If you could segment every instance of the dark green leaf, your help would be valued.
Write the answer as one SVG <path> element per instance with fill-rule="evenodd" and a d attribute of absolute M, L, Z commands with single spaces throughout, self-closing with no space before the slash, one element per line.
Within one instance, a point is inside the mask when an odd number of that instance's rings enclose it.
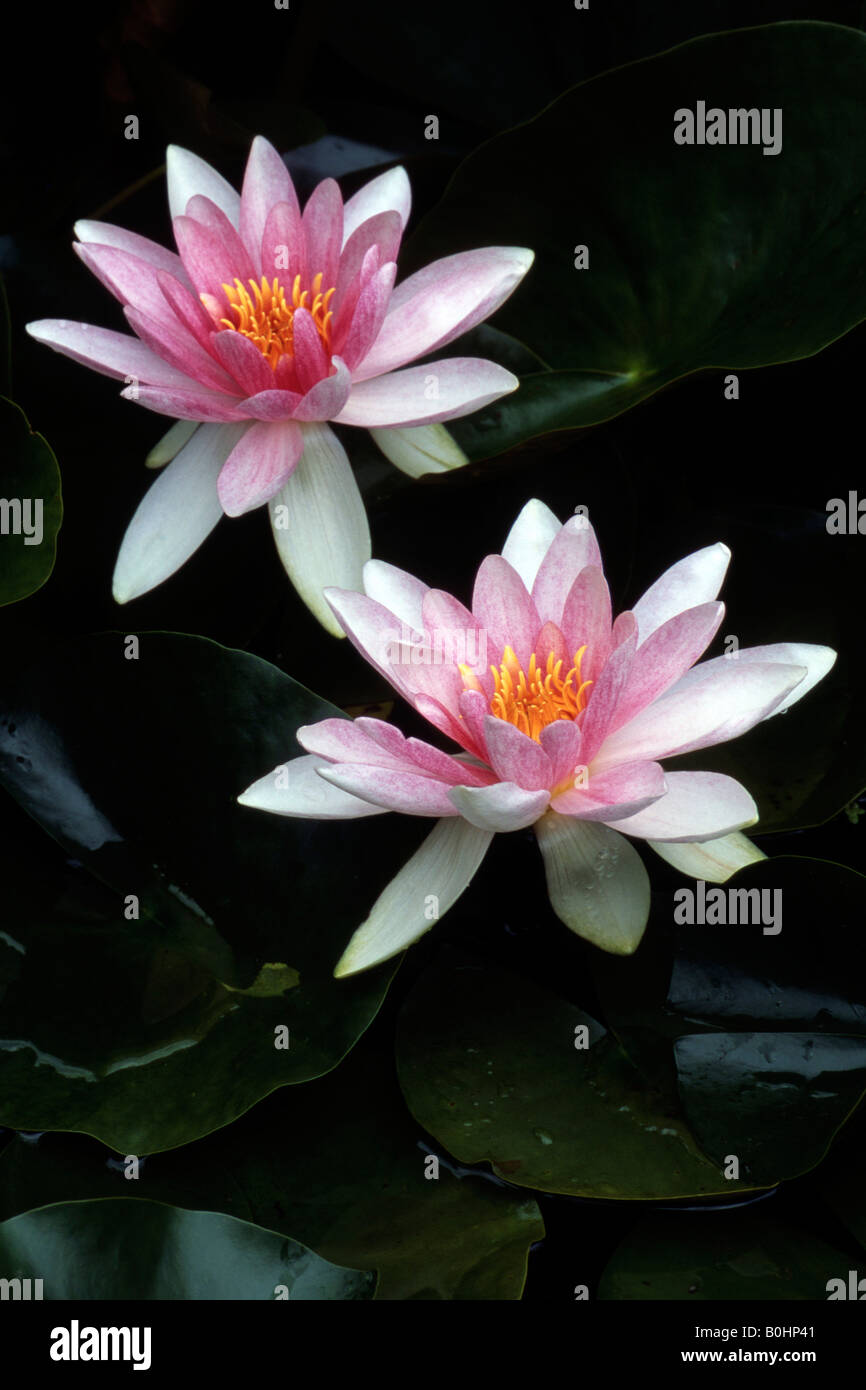
<path fill-rule="evenodd" d="M 545 1234 L 535 1201 L 505 1191 L 499 1182 L 481 1173 L 462 1173 L 443 1158 L 437 1179 L 426 1177 L 429 1155 L 438 1153 L 408 1115 L 394 1080 L 390 1046 L 365 1040 L 335 1071 L 315 1082 L 270 1097 L 232 1125 L 186 1148 L 149 1157 L 141 1164 L 138 1185 L 150 1198 L 191 1208 L 219 1211 L 298 1239 L 335 1263 L 379 1271 L 377 1299 L 514 1300 L 521 1296 L 529 1245 Z M 34 1144 L 18 1138 L 0 1158 L 0 1214 L 8 1216 L 42 1202 L 126 1195 L 131 1184 L 123 1177 L 123 1163 L 80 1136 L 45 1134 Z"/>
<path fill-rule="evenodd" d="M 807 1171 L 821 1161 L 835 1132 L 845 1121 L 866 1089 L 866 1039 L 801 1033 L 742 1033 L 697 1034 L 678 1039 L 674 1049 L 684 1110 L 702 1149 L 721 1166 L 736 1156 L 742 1176 L 756 1184 L 766 1184 Z"/>
<path fill-rule="evenodd" d="M 115 891 L 87 910 L 9 874 L 20 887 L 7 906 L 3 952 L 8 983 L 2 1005 L 2 1122 L 20 1128 L 85 1130 L 126 1151 L 147 1152 L 180 1144 L 229 1122 L 276 1086 L 308 1080 L 332 1068 L 367 1028 L 383 997 L 395 965 L 335 981 L 332 969 L 355 928 L 410 848 L 405 837 L 419 830 L 406 819 L 372 818 L 349 822 L 290 820 L 242 808 L 235 799 L 251 782 L 297 753 L 296 727 L 338 712 L 261 660 L 194 637 L 142 634 L 137 660 L 126 660 L 127 641 L 119 633 L 83 641 L 23 676 L 2 704 L 0 748 L 4 781 L 21 803 L 65 848 Z M 139 898 L 140 920 L 129 919 L 131 897 Z M 281 1028 L 288 1029 L 289 1048 L 275 1046 Z"/>
<path fill-rule="evenodd" d="M 804 1232 L 748 1213 L 714 1213 L 707 1216 L 653 1214 L 641 1222 L 617 1250 L 603 1273 L 598 1296 L 607 1300 L 677 1300 L 701 1302 L 715 1300 L 822 1300 L 827 1298 L 827 1280 L 846 1276 L 851 1257 Z M 701 1340 L 698 1349 L 728 1350 L 741 1344 L 707 1337 Z"/>
<path fill-rule="evenodd" d="M 466 966 L 428 970 L 412 991 L 401 1014 L 397 1055 L 401 1086 L 414 1116 L 463 1163 L 492 1162 L 495 1171 L 513 1183 L 545 1191 L 601 1198 L 669 1198 L 730 1192 L 738 1188 L 701 1155 L 677 1107 L 647 1085 L 612 1037 L 590 1016 L 541 987 L 504 971 Z M 577 1047 L 584 1027 L 590 1046 Z"/>
<path fill-rule="evenodd" d="M 628 64 L 569 90 L 534 119 L 483 144 L 458 170 L 439 206 L 424 221 L 410 244 L 408 270 L 441 255 L 490 244 L 528 246 L 536 252 L 535 266 L 497 316 L 497 325 L 524 342 L 556 370 L 528 380 L 521 391 L 454 431 L 473 458 L 492 454 L 544 430 L 587 425 L 619 412 L 686 374 L 708 367 L 752 368 L 811 355 L 850 329 L 866 315 L 865 164 L 866 36 L 832 24 L 793 22 L 705 36 L 641 62 Z M 709 108 L 783 111 L 782 144 L 778 154 L 765 156 L 761 144 L 676 144 L 674 113 L 701 98 Z M 589 249 L 589 270 L 575 269 L 575 249 Z"/>
<path fill-rule="evenodd" d="M 331 1264 L 297 1242 L 251 1224 L 211 1212 L 188 1211 L 148 1200 L 124 1199 L 53 1204 L 0 1223 L 0 1266 L 7 1278 L 42 1279 L 44 1300 L 247 1300 L 340 1301 L 372 1298 L 375 1280 L 371 1274 Z"/>

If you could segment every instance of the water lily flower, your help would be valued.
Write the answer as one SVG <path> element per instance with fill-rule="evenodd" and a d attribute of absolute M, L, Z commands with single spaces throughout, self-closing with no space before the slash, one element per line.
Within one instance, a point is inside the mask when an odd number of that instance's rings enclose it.
<path fill-rule="evenodd" d="M 268 503 L 280 559 L 302 598 L 330 631 L 344 635 L 322 595 L 323 586 L 358 587 L 371 546 L 365 510 L 345 451 L 327 421 L 367 428 L 392 462 L 414 476 L 467 461 L 440 422 L 468 414 L 517 388 L 513 374 L 485 358 L 447 358 L 412 367 L 408 363 L 443 347 L 491 315 L 515 289 L 533 262 L 531 250 L 495 246 L 450 255 L 395 284 L 398 250 L 411 206 L 406 170 L 398 167 L 372 179 L 345 203 L 333 178 L 318 184 L 302 211 L 287 167 L 269 141 L 257 136 L 252 145 L 240 195 L 204 160 L 174 145 L 167 152 L 168 195 L 177 253 L 124 228 L 89 220 L 77 222 L 75 252 L 120 302 L 134 336 L 75 321 L 43 320 L 26 325 L 33 338 L 97 371 L 128 383 L 121 395 L 178 422 L 148 457 L 150 466 L 168 465 L 143 499 L 123 539 L 113 579 L 114 597 L 122 604 L 162 583 L 192 555 L 223 515 L 236 516 Z"/>
<path fill-rule="evenodd" d="M 731 776 L 699 771 L 666 771 L 660 761 L 733 739 L 802 698 L 832 668 L 836 653 L 827 647 L 792 643 L 754 647 L 698 663 L 720 626 L 725 606 L 717 600 L 731 552 L 719 542 L 678 561 L 614 621 L 597 538 L 587 518 L 575 515 L 562 525 L 547 506 L 535 499 L 522 509 L 500 555 L 487 556 L 477 573 L 471 607 L 382 561 L 365 565 L 365 593 L 330 590 L 327 596 L 352 643 L 412 706 L 462 751 L 449 754 L 376 718 L 330 719 L 297 730 L 303 754 L 255 782 L 239 799 L 242 804 L 285 815 L 327 819 L 397 812 L 437 819 L 431 834 L 381 895 L 337 964 L 336 975 L 349 975 L 386 960 L 419 938 L 467 887 L 495 834 L 533 826 L 543 857 L 551 906 L 564 925 L 608 952 L 633 953 L 647 923 L 651 893 L 647 871 L 629 837 L 645 841 L 684 873 L 718 882 L 764 855 L 740 832 L 758 819 L 750 792 Z"/>

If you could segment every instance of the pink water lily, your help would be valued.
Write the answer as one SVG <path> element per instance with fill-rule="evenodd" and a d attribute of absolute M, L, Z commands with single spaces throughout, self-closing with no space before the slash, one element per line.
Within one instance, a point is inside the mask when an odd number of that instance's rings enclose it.
<path fill-rule="evenodd" d="M 234 517 L 269 502 L 274 536 L 285 568 L 305 602 L 330 631 L 343 635 L 321 593 L 325 585 L 360 587 L 362 566 L 372 553 L 365 510 L 345 451 L 326 421 L 367 428 L 392 462 L 414 476 L 467 461 L 440 422 L 468 414 L 516 388 L 518 379 L 496 363 L 479 358 L 449 358 L 410 368 L 406 364 L 446 345 L 491 315 L 515 289 L 531 265 L 533 253 L 523 248 L 491 247 L 447 256 L 395 285 L 399 244 L 411 209 L 406 171 L 398 167 L 371 180 L 345 203 L 333 178 L 319 183 L 302 210 L 288 170 L 272 144 L 258 136 L 252 146 L 240 195 L 202 158 L 173 145 L 167 151 L 168 194 L 177 253 L 132 232 L 96 221 L 77 222 L 75 252 L 120 302 L 134 336 L 67 320 L 42 320 L 26 326 L 35 339 L 104 374 L 128 382 L 121 395 L 179 422 L 149 456 L 151 467 L 170 463 L 143 499 L 122 542 L 112 587 L 121 604 L 164 582 L 197 549 L 224 513 Z"/>
<path fill-rule="evenodd" d="M 303 754 L 256 782 L 239 799 L 243 804 L 284 815 L 328 819 L 396 812 L 437 818 L 432 833 L 382 894 L 336 966 L 336 975 L 349 975 L 389 958 L 425 933 L 469 884 L 494 834 L 534 826 L 543 857 L 551 906 L 566 926 L 609 952 L 633 952 L 649 917 L 650 885 L 642 859 L 626 836 L 644 840 L 684 873 L 718 882 L 763 855 L 740 831 L 758 820 L 750 793 L 732 777 L 710 772 L 665 770 L 659 761 L 735 738 L 800 699 L 831 669 L 836 653 L 824 646 L 785 643 L 740 650 L 696 665 L 718 630 L 725 608 L 717 599 L 731 554 L 724 544 L 709 545 L 671 566 L 629 610 L 614 619 L 594 529 L 582 515 L 561 524 L 547 506 L 534 499 L 520 512 L 500 555 L 487 556 L 478 570 L 470 611 L 456 599 L 381 561 L 364 568 L 365 593 L 329 590 L 327 597 L 352 643 L 422 716 L 463 751 L 449 754 L 376 718 L 328 719 L 297 731 Z"/>

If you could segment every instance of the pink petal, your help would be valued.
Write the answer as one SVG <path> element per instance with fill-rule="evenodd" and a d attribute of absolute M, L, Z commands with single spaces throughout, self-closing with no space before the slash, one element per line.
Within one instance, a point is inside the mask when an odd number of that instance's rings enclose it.
<path fill-rule="evenodd" d="M 626 610 L 617 616 L 613 624 L 611 632 L 610 647 L 611 653 L 633 636 L 636 643 L 638 636 L 637 621 L 632 611 Z"/>
<path fill-rule="evenodd" d="M 262 265 L 262 243 L 269 214 L 277 204 L 285 203 L 293 207 L 300 220 L 300 213 L 297 197 L 288 169 L 273 145 L 262 136 L 256 136 L 252 144 L 245 171 L 240 203 L 239 220 L 240 235 L 253 262 L 256 276 L 266 273 Z"/>
<path fill-rule="evenodd" d="M 539 662 L 542 666 L 546 664 L 548 656 L 552 655 L 555 661 L 564 661 L 567 670 L 570 666 L 574 653 L 570 651 L 558 626 L 550 622 L 545 622 L 540 629 L 534 643 L 534 650 Z"/>
<path fill-rule="evenodd" d="M 468 665 L 484 685 L 486 681 L 492 694 L 493 684 L 489 669 L 487 646 L 487 635 L 471 612 L 456 599 L 445 591 L 430 589 L 425 592 L 422 610 L 422 623 L 425 639 L 442 663 L 454 666 Z"/>
<path fill-rule="evenodd" d="M 110 247 L 73 243 L 73 250 L 84 263 L 122 304 L 129 304 L 170 328 L 175 327 L 175 317 L 161 290 L 158 277 L 165 273 L 137 257 Z"/>
<path fill-rule="evenodd" d="M 290 288 L 296 277 L 300 274 L 302 289 L 307 279 L 306 245 L 300 212 L 296 206 L 289 202 L 281 202 L 274 206 L 268 214 L 261 240 L 260 259 L 263 274 L 269 281 L 275 277 Z"/>
<path fill-rule="evenodd" d="M 300 400 L 293 413 L 293 418 L 303 422 L 318 422 L 331 420 L 337 416 L 348 398 L 351 388 L 351 375 L 347 366 L 339 357 L 332 357 L 331 364 L 336 370 L 330 375 L 316 382 Z"/>
<path fill-rule="evenodd" d="M 155 385 L 183 389 L 194 386 L 188 377 L 134 337 L 92 325 L 59 319 L 45 319 L 26 325 L 27 333 L 39 342 L 76 361 L 112 378 L 124 380 L 128 378 Z"/>
<path fill-rule="evenodd" d="M 485 718 L 484 730 L 488 759 L 493 769 L 502 782 L 511 782 L 529 791 L 548 790 L 553 783 L 553 769 L 549 758 L 540 745 L 509 722 L 490 714 Z"/>
<path fill-rule="evenodd" d="M 408 698 L 418 713 L 432 725 L 463 748 L 472 755 L 484 761 L 483 750 L 485 745 L 477 743 L 469 725 L 438 700 L 422 691 L 421 693 L 409 693 Z M 461 693 L 457 702 L 459 708 L 465 696 Z"/>
<path fill-rule="evenodd" d="M 213 351 L 233 380 L 233 384 L 247 397 L 275 390 L 275 376 L 268 362 L 252 341 L 240 332 L 227 328 L 212 334 L 211 343 Z"/>
<path fill-rule="evenodd" d="M 297 740 L 307 752 L 336 763 L 355 763 L 414 772 L 411 755 L 406 752 L 406 740 L 399 730 L 380 721 L 331 718 L 297 729 Z M 371 737 L 371 725 L 381 725 L 381 731 L 389 730 L 385 738 L 377 728 L 378 738 Z M 392 746 L 384 746 L 386 742 Z"/>
<path fill-rule="evenodd" d="M 739 665 L 735 662 L 728 662 L 710 672 L 705 679 L 691 683 L 684 690 L 676 686 L 604 741 L 595 762 L 598 771 L 621 762 L 669 757 L 727 741 L 742 734 L 773 712 L 804 677 L 805 667 L 767 663 Z"/>
<path fill-rule="evenodd" d="M 304 308 L 300 308 L 294 312 L 293 323 L 293 340 L 295 371 L 300 390 L 304 394 L 319 382 L 328 376 L 330 361 L 311 314 Z"/>
<path fill-rule="evenodd" d="M 339 187 L 333 179 L 325 179 L 314 189 L 304 209 L 302 219 L 305 237 L 307 266 L 311 280 L 321 271 L 322 276 L 321 293 L 336 285 L 343 234 L 343 205 Z"/>
<path fill-rule="evenodd" d="M 197 293 L 211 295 L 221 302 L 225 300 L 223 285 L 231 286 L 237 277 L 246 287 L 254 277 L 253 264 L 238 239 L 236 248 L 222 232 L 203 224 L 191 216 L 182 216 L 175 219 L 173 225 L 175 238 L 186 270 Z M 230 317 L 227 304 L 224 316 Z"/>
<path fill-rule="evenodd" d="M 354 384 L 348 402 L 337 422 L 367 427 L 420 425 L 459 417 L 475 411 L 517 388 L 519 380 L 498 364 L 475 358 L 451 358 Z"/>
<path fill-rule="evenodd" d="M 340 353 L 351 330 L 356 306 L 362 292 L 366 285 L 378 272 L 382 264 L 381 254 L 377 244 L 369 247 L 364 257 L 359 271 L 346 287 L 338 302 L 334 300 L 331 305 L 334 311 L 330 337 L 332 352 Z"/>
<path fill-rule="evenodd" d="M 730 557 L 730 550 L 724 544 L 718 543 L 692 553 L 672 566 L 655 581 L 635 605 L 633 610 L 637 619 L 640 645 L 665 621 L 683 611 L 716 599 L 724 579 Z"/>
<path fill-rule="evenodd" d="M 402 685 L 398 683 L 390 658 L 390 651 L 395 629 L 399 629 L 399 622 L 390 610 L 366 595 L 349 590 L 329 589 L 326 593 L 327 600 L 349 639 L 369 664 L 402 693 L 406 693 Z"/>
<path fill-rule="evenodd" d="M 402 233 L 402 222 L 397 211 L 385 211 L 367 220 L 356 229 L 346 242 L 341 254 L 336 284 L 336 290 L 331 306 L 336 312 L 347 289 L 359 275 L 368 251 L 375 246 L 379 251 L 379 265 L 396 261 Z"/>
<path fill-rule="evenodd" d="M 80 242 L 108 246 L 134 256 L 150 265 L 155 269 L 165 271 L 185 285 L 189 283 L 181 260 L 177 253 L 143 236 L 111 224 L 84 218 L 75 223 L 74 231 Z"/>
<path fill-rule="evenodd" d="M 450 790 L 450 800 L 464 818 L 479 829 L 497 832 L 508 832 L 521 829 L 531 825 L 543 815 L 549 803 L 549 793 L 545 790 L 529 791 L 506 782 L 500 782 L 488 787 L 479 788 L 461 787 Z"/>
<path fill-rule="evenodd" d="M 324 766 L 319 773 L 330 783 L 353 795 L 388 809 L 412 815 L 441 817 L 457 815 L 457 810 L 449 799 L 448 788 L 445 784 L 424 775 L 358 764 L 342 764 Z"/>
<path fill-rule="evenodd" d="M 388 262 L 382 266 L 363 288 L 357 301 L 343 346 L 342 353 L 349 367 L 353 369 L 366 353 L 378 334 L 385 317 L 394 283 L 397 268 L 395 262 Z"/>
<path fill-rule="evenodd" d="M 715 839 L 755 823 L 758 819 L 758 812 L 752 797 L 735 779 L 724 775 L 705 772 L 667 772 L 667 793 L 650 807 L 625 820 L 617 819 L 617 831 L 641 838 L 680 843 Z"/>
<path fill-rule="evenodd" d="M 247 430 L 226 461 L 218 477 L 217 489 L 220 502 L 227 515 L 237 516 L 265 503 L 283 486 L 293 471 L 303 451 L 303 436 L 301 430 L 291 422 L 270 423 L 256 422 Z"/>
<path fill-rule="evenodd" d="M 354 232 L 363 222 L 381 213 L 393 210 L 399 214 L 404 230 L 408 221 L 411 205 L 411 191 L 405 169 L 399 166 L 376 177 L 365 184 L 346 202 L 343 217 L 343 238 L 345 246 Z"/>
<path fill-rule="evenodd" d="M 666 790 L 665 774 L 661 766 L 654 762 L 641 762 L 621 765 L 602 773 L 590 776 L 585 786 L 573 786 L 552 799 L 552 808 L 561 814 L 608 823 L 619 822 L 638 813 L 665 796 Z"/>
<path fill-rule="evenodd" d="M 582 736 L 580 726 L 572 720 L 558 720 L 541 730 L 540 743 L 551 763 L 552 773 L 550 786 L 556 787 L 567 777 L 574 778 L 579 768 L 585 766 L 581 754 Z"/>
<path fill-rule="evenodd" d="M 487 318 L 505 301 L 521 281 L 532 263 L 533 253 L 521 248 L 491 247 L 460 253 L 437 261 L 410 276 L 395 289 L 382 331 L 358 372 L 359 381 L 378 376 L 445 345 Z"/>
<path fill-rule="evenodd" d="M 564 616 L 565 605 L 574 584 L 582 570 L 589 565 L 600 569 L 602 565 L 600 552 L 593 528 L 583 516 L 574 516 L 567 521 L 554 539 L 539 567 L 532 589 L 532 595 L 542 619 L 555 622 L 568 638 L 571 634 Z"/>
<path fill-rule="evenodd" d="M 493 555 L 485 558 L 477 572 L 472 599 L 472 611 L 479 625 L 487 632 L 490 665 L 499 666 L 506 646 L 511 646 L 524 670 L 528 667 L 534 647 L 535 638 L 541 625 L 537 609 L 519 576 L 507 561 L 500 556 Z"/>
<path fill-rule="evenodd" d="M 298 392 L 276 389 L 270 389 L 258 393 L 243 400 L 240 405 L 246 416 L 268 422 L 290 421 L 302 398 Z"/>
<path fill-rule="evenodd" d="M 582 727 L 583 741 L 582 748 L 584 762 L 590 767 L 598 750 L 602 745 L 609 727 L 616 714 L 619 703 L 627 686 L 635 654 L 635 635 L 628 638 L 610 656 L 597 682 L 591 689 Z"/>
<path fill-rule="evenodd" d="M 227 261 L 238 267 L 248 268 L 250 273 L 249 278 L 255 278 L 255 259 L 248 251 L 238 231 L 223 211 L 211 199 L 197 194 L 190 200 L 185 215 L 197 221 L 221 241 Z M 234 273 L 243 279 L 239 268 Z"/>
<path fill-rule="evenodd" d="M 128 386 L 121 394 L 126 399 L 132 400 L 155 412 L 181 419 L 218 422 L 230 422 L 247 420 L 250 416 L 236 398 L 200 389 L 165 388 L 141 384 Z"/>
<path fill-rule="evenodd" d="M 594 564 L 588 564 L 581 570 L 570 589 L 564 605 L 561 623 L 570 657 L 585 644 L 587 649 L 581 662 L 581 672 L 584 679 L 596 681 L 608 658 L 611 646 L 611 601 L 608 587 L 601 568 Z"/>
<path fill-rule="evenodd" d="M 487 761 L 485 729 L 485 720 L 490 712 L 489 699 L 479 691 L 467 689 L 458 696 L 458 710 L 462 727 L 465 731 L 465 736 L 461 741 L 463 746 L 475 751 L 482 761 Z"/>
<path fill-rule="evenodd" d="M 124 309 L 124 315 L 135 332 L 149 348 L 175 367 L 190 381 L 223 394 L 240 395 L 236 381 L 215 362 L 180 322 L 172 329 L 127 305 Z"/>
<path fill-rule="evenodd" d="M 365 716 L 361 716 L 354 720 L 354 726 L 366 734 L 375 745 L 399 760 L 405 756 L 406 738 L 396 727 L 381 720 Z M 361 761 L 372 763 L 376 761 L 374 756 Z"/>
<path fill-rule="evenodd" d="M 199 298 L 189 291 L 186 286 L 172 276 L 160 271 L 157 275 L 157 282 L 164 297 L 172 310 L 179 324 L 183 326 L 206 352 L 211 353 L 211 339 L 214 329 L 214 321 L 205 309 Z"/>
<path fill-rule="evenodd" d="M 474 786 L 489 785 L 496 781 L 495 774 L 486 768 L 477 767 L 468 763 L 457 756 L 446 753 L 417 738 L 409 738 L 406 742 L 406 747 L 415 762 L 425 773 L 453 786 L 468 785 Z"/>
<path fill-rule="evenodd" d="M 460 729 L 456 714 L 462 682 L 455 668 L 432 664 L 423 660 L 417 663 L 402 659 L 394 652 L 395 644 L 399 649 L 401 638 L 400 623 L 393 613 L 364 595 L 345 590 L 326 589 L 325 596 L 343 628 L 353 643 L 376 669 L 418 709 L 421 696 L 431 699 L 438 716 L 430 719 L 440 728 L 444 716 L 449 734 Z M 420 640 L 421 633 L 412 633 L 412 641 Z M 456 739 L 465 746 L 465 738 L 461 736 Z"/>
<path fill-rule="evenodd" d="M 710 602 L 684 611 L 659 626 L 637 650 L 627 684 L 608 729 L 609 733 L 622 726 L 671 687 L 698 660 L 714 637 L 724 615 L 724 603 Z"/>

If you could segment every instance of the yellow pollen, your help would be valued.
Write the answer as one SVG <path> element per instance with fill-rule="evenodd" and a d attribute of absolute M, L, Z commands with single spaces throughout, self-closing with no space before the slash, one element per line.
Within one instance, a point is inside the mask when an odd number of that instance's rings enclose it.
<path fill-rule="evenodd" d="M 225 327 L 239 332 L 252 341 L 274 369 L 283 355 L 294 356 L 293 331 L 294 312 L 299 308 L 307 308 L 312 317 L 326 351 L 330 352 L 330 335 L 332 315 L 329 305 L 336 288 L 330 288 L 325 294 L 321 292 L 322 272 L 315 275 L 310 288 L 301 290 L 301 275 L 295 277 L 289 299 L 284 288 L 276 277 L 270 282 L 263 276 L 260 285 L 250 279 L 248 289 L 237 277 L 232 285 L 222 284 L 232 318 L 221 318 L 220 323 Z"/>
<path fill-rule="evenodd" d="M 512 648 L 506 646 L 499 668 L 491 666 L 495 689 L 490 704 L 491 714 L 514 725 L 537 742 L 542 730 L 556 720 L 576 720 L 586 706 L 591 681 L 581 679 L 581 664 L 586 648 L 585 644 L 574 654 L 572 667 L 563 675 L 564 662 L 550 653 L 543 668 L 538 664 L 535 653 L 531 655 L 528 671 L 524 672 Z M 475 689 L 481 688 L 470 668 L 461 665 L 461 672 L 466 688 Z"/>

